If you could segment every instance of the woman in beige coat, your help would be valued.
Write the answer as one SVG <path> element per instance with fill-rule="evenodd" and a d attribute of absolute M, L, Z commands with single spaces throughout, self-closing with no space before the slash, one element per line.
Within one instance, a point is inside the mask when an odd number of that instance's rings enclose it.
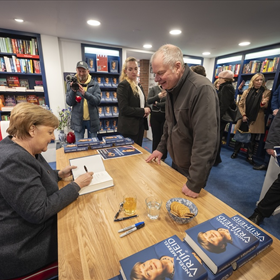
<path fill-rule="evenodd" d="M 257 73 L 251 78 L 248 89 L 244 91 L 238 104 L 240 111 L 242 115 L 242 119 L 237 122 L 236 126 L 236 130 L 241 129 L 239 130 L 244 131 L 242 127 L 247 124 L 249 127 L 249 132 L 251 133 L 251 137 L 250 141 L 248 145 L 247 156 L 247 161 L 254 166 L 254 162 L 252 157 L 254 149 L 256 136 L 259 134 L 264 134 L 265 130 L 265 120 L 264 111 L 268 106 L 271 93 L 265 86 L 265 79 L 263 74 Z M 234 152 L 231 156 L 232 159 L 236 158 L 242 144 L 241 142 L 236 141 L 235 145 Z"/>

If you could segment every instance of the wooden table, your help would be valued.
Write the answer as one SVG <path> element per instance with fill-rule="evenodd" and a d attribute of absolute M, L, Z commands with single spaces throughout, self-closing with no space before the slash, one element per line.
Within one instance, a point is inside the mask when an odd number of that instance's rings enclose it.
<path fill-rule="evenodd" d="M 185 197 L 181 192 L 181 187 L 185 183 L 186 178 L 164 163 L 160 167 L 155 163 L 145 163 L 149 153 L 137 145 L 135 145 L 143 154 L 121 158 L 105 160 L 104 164 L 107 171 L 112 177 L 114 181 L 114 187 L 109 188 L 81 196 L 58 214 L 58 248 L 59 280 L 88 280 L 92 279 L 105 280 L 119 274 L 119 261 L 124 258 L 158 242 L 175 234 L 183 241 L 185 230 L 221 213 L 225 213 L 230 217 L 238 213 L 205 190 L 201 191 L 198 199 L 187 198 L 195 203 L 198 208 L 199 214 L 189 224 L 183 225 L 176 224 L 168 215 L 165 205 L 166 201 L 173 197 Z M 229 279 L 249 279 L 253 280 L 260 279 L 264 280 L 271 279 L 280 273 L 280 241 L 272 235 L 273 241 L 272 246 L 235 272 Z M 123 195 L 130 191 L 136 192 L 138 197 L 137 210 L 139 217 L 119 222 L 114 222 L 114 217 L 119 208 Z M 161 196 L 163 203 L 159 220 L 152 221 L 146 216 L 144 199 L 151 195 Z M 98 153 L 94 150 L 65 154 L 63 149 L 58 149 L 56 153 L 58 170 L 70 164 L 68 159 Z M 118 230 L 140 221 L 145 221 L 145 227 L 123 238 L 119 237 Z M 64 181 L 59 183 L 60 188 L 68 183 Z M 121 213 L 120 218 L 125 214 Z"/>

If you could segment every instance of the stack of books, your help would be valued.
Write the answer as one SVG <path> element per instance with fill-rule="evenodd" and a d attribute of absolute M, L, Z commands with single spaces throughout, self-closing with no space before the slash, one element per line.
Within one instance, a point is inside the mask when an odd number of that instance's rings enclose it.
<path fill-rule="evenodd" d="M 127 280 L 142 276 L 142 279 L 149 279 L 153 273 L 158 273 L 157 276 L 162 276 L 163 279 L 171 279 L 175 280 L 180 279 L 210 279 L 215 280 L 228 278 L 239 268 L 251 260 L 267 248 L 272 244 L 272 238 L 266 234 L 249 221 L 238 214 L 231 218 L 224 214 L 221 214 L 215 217 L 186 230 L 186 234 L 183 242 L 175 235 L 130 256 L 120 261 L 120 274 L 114 279 L 122 279 Z"/>

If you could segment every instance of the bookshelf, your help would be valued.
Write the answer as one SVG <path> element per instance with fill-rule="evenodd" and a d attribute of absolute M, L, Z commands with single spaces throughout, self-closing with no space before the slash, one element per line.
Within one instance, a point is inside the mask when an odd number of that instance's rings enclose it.
<path fill-rule="evenodd" d="M 101 130 L 97 133 L 100 137 L 117 132 L 118 112 L 117 89 L 119 81 L 119 77 L 121 72 L 122 50 L 121 48 L 115 48 L 86 44 L 82 44 L 82 59 L 88 63 L 90 69 L 90 73 L 93 78 L 98 82 L 101 90 L 102 95 L 101 102 L 99 108 L 99 114 Z"/>
<path fill-rule="evenodd" d="M 280 63 L 280 43 L 278 44 L 271 45 L 264 47 L 258 48 L 219 57 L 215 58 L 215 69 L 213 75 L 213 82 L 217 79 L 220 71 L 226 70 L 230 70 L 234 72 L 235 81 L 233 84 L 235 88 L 235 97 L 237 102 L 238 102 L 244 90 L 247 90 L 250 79 L 257 73 L 262 73 L 265 78 L 267 87 L 273 92 L 276 90 L 280 83 L 279 75 L 280 69 L 279 65 Z M 265 134 L 258 136 L 253 155 L 258 159 L 262 160 L 265 155 L 264 145 L 270 124 L 271 123 L 272 113 L 269 107 L 265 112 Z M 226 127 L 224 133 L 224 147 L 228 148 L 233 150 L 235 142 L 233 139 L 235 125 L 230 123 Z M 241 154 L 247 152 L 247 145 L 245 144 L 241 149 Z M 238 88 L 241 83 L 245 83 L 243 87 L 240 91 Z"/>
<path fill-rule="evenodd" d="M 9 118 L 11 109 L 10 105 L 14 105 L 19 102 L 26 101 L 26 98 L 30 102 L 43 105 L 44 104 L 49 107 L 49 101 L 45 75 L 40 34 L 3 29 L 0 29 L 0 95 L 4 101 L 7 100 L 9 108 L 3 108 L 0 114 L 1 119 L 6 120 Z"/>

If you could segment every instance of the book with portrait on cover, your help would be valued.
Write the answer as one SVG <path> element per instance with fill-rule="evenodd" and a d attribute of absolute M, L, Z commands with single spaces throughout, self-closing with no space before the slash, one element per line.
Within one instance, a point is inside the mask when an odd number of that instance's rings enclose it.
<path fill-rule="evenodd" d="M 84 187 L 79 191 L 79 195 L 81 195 L 85 194 L 106 188 L 114 186 L 113 180 L 112 178 L 105 169 L 105 167 L 103 163 L 103 161 L 100 155 L 93 155 L 89 156 L 79 158 L 71 159 L 70 160 L 70 165 L 73 166 L 77 166 L 77 168 L 76 169 L 72 169 L 73 177 L 74 180 L 81 175 L 88 171 L 89 172 L 94 172 L 93 178 L 89 186 Z"/>
<path fill-rule="evenodd" d="M 249 253 L 257 247 L 260 241 L 256 237 L 246 230 L 225 214 L 221 214 L 206 221 L 186 230 L 185 240 L 211 270 L 215 274 L 216 274 L 230 266 L 235 266 L 237 260 Z"/>
<path fill-rule="evenodd" d="M 141 251 L 138 252 L 120 261 L 121 269 L 121 274 L 124 280 L 137 279 L 164 279 L 181 280 L 185 279 L 202 280 L 207 279 L 207 272 L 200 262 L 193 253 L 193 251 L 188 244 L 180 240 L 178 236 L 174 235 Z"/>

